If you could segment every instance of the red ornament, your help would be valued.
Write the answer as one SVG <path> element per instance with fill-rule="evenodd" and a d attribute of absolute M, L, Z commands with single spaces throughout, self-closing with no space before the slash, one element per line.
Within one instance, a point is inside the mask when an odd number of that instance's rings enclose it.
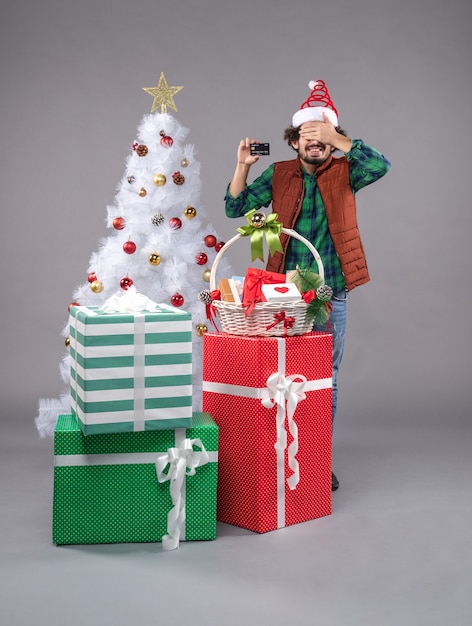
<path fill-rule="evenodd" d="M 125 277 L 120 280 L 120 287 L 124 290 L 126 290 L 130 288 L 133 284 L 133 280 L 129 277 Z"/>
<path fill-rule="evenodd" d="M 181 307 L 184 303 L 184 299 L 182 295 L 178 293 L 175 293 L 171 298 L 171 304 L 176 307 Z"/>
<path fill-rule="evenodd" d="M 208 259 L 207 255 L 203 252 L 200 252 L 196 257 L 196 261 L 198 265 L 204 265 L 207 263 Z"/>
<path fill-rule="evenodd" d="M 216 237 L 213 235 L 208 235 L 204 238 L 204 242 L 207 247 L 213 247 L 216 245 L 217 241 Z"/>
<path fill-rule="evenodd" d="M 131 241 L 128 241 L 123 244 L 123 249 L 126 254 L 133 254 L 136 250 L 136 245 L 135 243 Z"/>
<path fill-rule="evenodd" d="M 182 224 L 182 223 L 181 219 L 177 217 L 174 217 L 169 219 L 169 224 L 171 228 L 176 230 L 181 228 Z"/>
<path fill-rule="evenodd" d="M 97 278 L 96 274 L 93 272 L 92 272 L 88 274 L 88 282 L 91 283 L 98 279 Z"/>
<path fill-rule="evenodd" d="M 76 302 L 73 302 L 68 305 L 68 310 L 69 312 L 71 308 L 75 306 L 80 306 L 80 303 Z"/>
<path fill-rule="evenodd" d="M 125 222 L 124 218 L 120 217 L 118 217 L 113 220 L 113 227 L 117 230 L 122 230 L 125 226 Z"/>
<path fill-rule="evenodd" d="M 169 147 L 170 147 L 173 145 L 173 141 L 172 137 L 165 135 L 164 134 L 161 138 L 160 142 L 162 146 Z"/>
<path fill-rule="evenodd" d="M 225 242 L 219 242 L 215 245 L 215 249 L 218 253 L 221 249 L 225 244 Z"/>
<path fill-rule="evenodd" d="M 132 148 L 135 152 L 139 144 L 138 142 L 134 142 L 132 145 Z"/>

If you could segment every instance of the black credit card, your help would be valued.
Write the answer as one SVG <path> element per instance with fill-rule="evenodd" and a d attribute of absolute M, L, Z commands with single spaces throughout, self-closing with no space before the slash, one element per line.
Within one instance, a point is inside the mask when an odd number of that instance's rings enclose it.
<path fill-rule="evenodd" d="M 254 143 L 250 144 L 250 154 L 253 155 L 269 155 L 270 153 L 270 147 L 269 143 Z"/>

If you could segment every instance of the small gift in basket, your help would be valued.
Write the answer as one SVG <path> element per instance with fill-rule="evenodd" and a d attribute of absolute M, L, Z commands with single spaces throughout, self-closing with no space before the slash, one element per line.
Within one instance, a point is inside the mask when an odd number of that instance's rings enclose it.
<path fill-rule="evenodd" d="M 266 301 L 271 302 L 288 302 L 299 299 L 302 297 L 298 287 L 292 282 L 285 282 L 277 284 L 262 284 L 262 292 Z"/>
<path fill-rule="evenodd" d="M 277 213 L 272 213 L 267 217 L 254 209 L 245 214 L 249 225 L 238 228 L 238 234 L 228 241 L 220 250 L 214 260 L 210 275 L 210 292 L 202 292 L 201 298 L 207 305 L 207 309 L 218 316 L 223 331 L 230 334 L 250 336 L 291 336 L 304 334 L 310 331 L 314 323 L 320 324 L 328 320 L 332 293 L 331 288 L 324 283 L 324 270 L 322 261 L 318 252 L 310 242 L 292 229 L 286 229 L 277 219 Z M 223 301 L 216 287 L 216 274 L 222 257 L 232 245 L 245 236 L 250 236 L 252 260 L 259 259 L 264 260 L 263 251 L 263 242 L 265 236 L 270 254 L 282 250 L 279 237 L 282 232 L 303 242 L 312 254 L 317 265 L 318 274 L 311 270 L 298 268 L 288 275 L 276 274 L 277 280 L 266 280 L 267 283 L 281 283 L 287 280 L 296 284 L 301 296 L 297 295 L 294 299 L 281 302 L 265 301 L 264 296 L 243 299 L 242 303 Z M 264 282 L 264 276 L 272 273 L 261 270 L 253 270 L 259 273 L 260 281 L 259 290 L 262 294 L 261 286 Z"/>
<path fill-rule="evenodd" d="M 264 294 L 264 286 L 275 285 L 279 285 L 285 282 L 286 278 L 285 274 L 276 273 L 250 267 L 246 272 L 242 294 L 242 305 L 245 310 L 245 316 L 249 316 L 256 304 L 268 301 Z"/>

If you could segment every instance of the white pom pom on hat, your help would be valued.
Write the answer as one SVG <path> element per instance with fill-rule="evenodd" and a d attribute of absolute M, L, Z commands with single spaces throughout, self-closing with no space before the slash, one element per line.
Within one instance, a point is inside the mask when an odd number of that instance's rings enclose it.
<path fill-rule="evenodd" d="M 323 112 L 334 126 L 338 126 L 338 117 L 337 110 L 332 101 L 324 81 L 318 80 L 316 81 L 311 81 L 307 84 L 311 91 L 309 98 L 303 103 L 298 111 L 292 116 L 292 127 L 298 127 L 307 121 L 324 121 Z"/>

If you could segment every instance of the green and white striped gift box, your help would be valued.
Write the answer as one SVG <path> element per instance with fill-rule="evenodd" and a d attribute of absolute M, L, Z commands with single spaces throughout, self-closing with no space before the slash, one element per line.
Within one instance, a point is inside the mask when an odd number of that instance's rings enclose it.
<path fill-rule="evenodd" d="M 95 306 L 75 306 L 70 308 L 70 317 L 71 407 L 84 434 L 91 434 L 179 428 L 192 426 L 192 321 L 189 313 L 164 304 L 156 304 L 155 310 L 138 313 L 107 313 Z"/>
<path fill-rule="evenodd" d="M 112 433 L 84 436 L 73 415 L 59 415 L 54 436 L 54 489 L 52 527 L 53 543 L 59 545 L 146 542 L 163 542 L 169 534 L 177 540 L 212 540 L 216 538 L 216 500 L 218 465 L 218 428 L 209 414 L 196 412 L 194 416 L 192 428 L 169 430 Z M 184 466 L 184 479 L 178 490 L 182 512 L 177 521 L 179 529 L 172 529 L 175 507 L 172 480 L 162 481 L 155 466 L 176 456 L 184 441 L 193 443 L 193 460 L 197 466 L 193 474 Z M 204 448 L 206 458 L 202 462 L 199 449 Z"/>

